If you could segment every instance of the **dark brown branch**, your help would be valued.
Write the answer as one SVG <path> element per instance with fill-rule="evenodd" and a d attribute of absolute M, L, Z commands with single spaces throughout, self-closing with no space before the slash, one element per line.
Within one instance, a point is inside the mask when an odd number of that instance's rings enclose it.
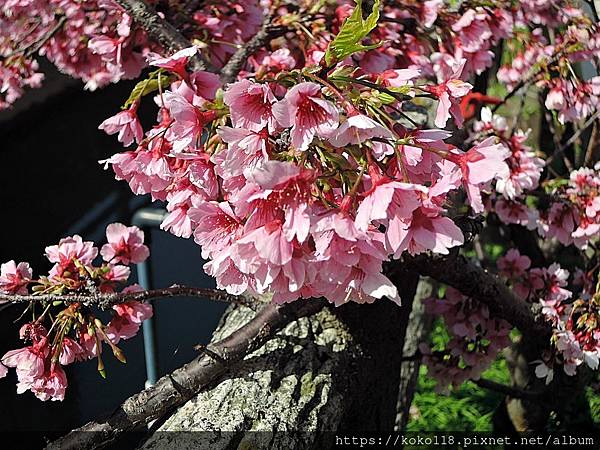
<path fill-rule="evenodd" d="M 491 380 L 484 379 L 480 379 L 476 380 L 472 379 L 471 382 L 482 388 L 495 391 L 505 395 L 509 397 L 523 399 L 527 399 L 531 400 L 536 399 L 540 399 L 546 392 L 540 391 L 530 391 L 515 387 L 495 382 Z"/>
<path fill-rule="evenodd" d="M 266 45 L 269 39 L 282 32 L 282 30 L 271 25 L 273 18 L 271 15 L 266 15 L 264 19 L 260 31 L 247 42 L 240 47 L 231 57 L 223 68 L 220 77 L 223 84 L 234 82 L 237 76 L 250 56 L 251 56 L 262 47 Z"/>
<path fill-rule="evenodd" d="M 565 142 L 557 148 L 553 155 L 548 158 L 546 164 L 549 165 L 556 156 L 561 156 L 564 152 L 566 150 L 580 138 L 582 134 L 587 130 L 590 125 L 594 124 L 596 120 L 600 117 L 600 111 L 596 111 L 593 115 L 589 117 L 583 125 Z"/>
<path fill-rule="evenodd" d="M 41 48 L 44 45 L 61 29 L 67 20 L 66 16 L 60 16 L 55 26 L 46 33 L 41 39 L 37 41 L 29 47 L 25 49 L 24 55 L 28 58 L 38 52 Z"/>
<path fill-rule="evenodd" d="M 518 328 L 524 334 L 541 343 L 547 343 L 551 332 L 547 323 L 539 312 L 536 307 L 519 298 L 508 288 L 504 282 L 492 274 L 470 262 L 464 257 L 460 255 L 439 256 L 419 255 L 415 257 L 406 257 L 406 262 L 420 273 L 431 277 L 457 289 L 466 295 L 474 298 L 487 305 L 493 316 L 507 321 Z"/>
<path fill-rule="evenodd" d="M 114 305 L 128 301 L 145 301 L 153 299 L 173 297 L 177 296 L 192 297 L 198 297 L 215 301 L 238 304 L 250 307 L 255 304 L 254 300 L 241 296 L 232 295 L 220 290 L 181 286 L 176 285 L 166 288 L 142 291 L 138 292 L 116 293 L 80 294 L 58 295 L 53 294 L 41 295 L 14 295 L 0 294 L 0 301 L 5 301 L 15 303 L 44 302 L 54 302 L 81 303 L 87 306 L 96 306 L 102 309 L 107 309 Z"/>
<path fill-rule="evenodd" d="M 145 30 L 151 38 L 162 46 L 166 50 L 173 53 L 191 46 L 191 42 L 180 33 L 174 26 L 164 19 L 159 16 L 156 11 L 143 0 L 116 0 L 116 2 L 132 17 L 136 24 Z M 202 70 L 206 70 L 206 64 L 198 54 L 190 59 L 190 68 L 195 71 Z"/>
<path fill-rule="evenodd" d="M 189 0 L 189 1 L 180 6 L 178 11 L 175 13 L 171 19 L 171 21 L 176 28 L 180 29 L 187 24 L 194 26 L 199 25 L 193 21 L 193 15 L 202 5 L 202 0 Z"/>
<path fill-rule="evenodd" d="M 181 12 L 187 16 L 191 16 L 194 12 L 200 8 L 202 1 L 203 0 L 189 0 L 184 6 Z"/>
<path fill-rule="evenodd" d="M 119 434 L 136 429 L 162 417 L 191 398 L 199 391 L 224 374 L 229 366 L 207 355 L 202 355 L 168 375 L 161 378 L 156 384 L 129 398 L 112 414 L 103 421 L 91 422 L 50 444 L 47 448 L 58 450 L 80 450 L 100 448 L 115 440 Z M 267 305 L 249 322 L 227 338 L 210 345 L 210 351 L 218 355 L 221 359 L 232 363 L 242 360 L 246 355 L 259 348 L 275 334 L 289 323 L 301 317 L 309 316 L 319 311 L 325 304 L 324 300 L 312 299 L 292 303 L 281 306 L 272 303 Z"/>

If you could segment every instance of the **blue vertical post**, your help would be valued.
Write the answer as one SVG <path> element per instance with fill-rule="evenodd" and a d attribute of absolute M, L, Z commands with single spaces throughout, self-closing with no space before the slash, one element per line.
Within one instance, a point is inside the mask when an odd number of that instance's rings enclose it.
<path fill-rule="evenodd" d="M 147 376 L 146 387 L 154 385 L 158 379 L 158 364 L 155 331 L 155 316 L 144 321 L 142 324 L 146 370 Z M 150 246 L 151 242 L 151 228 L 157 228 L 162 221 L 165 215 L 165 211 L 151 208 L 144 208 L 137 211 L 132 218 L 132 224 L 137 226 L 145 232 L 146 243 Z M 152 289 L 153 285 L 150 258 L 137 265 L 137 275 L 139 285 L 145 289 Z"/>
<path fill-rule="evenodd" d="M 147 374 L 146 387 L 148 387 L 155 384 L 158 378 L 158 365 L 156 353 L 155 321 L 153 316 L 143 322 L 142 325 L 146 371 Z M 138 283 L 145 289 L 152 289 L 151 274 L 151 268 L 147 260 L 137 265 L 137 269 Z M 152 300 L 151 303 L 154 307 Z"/>

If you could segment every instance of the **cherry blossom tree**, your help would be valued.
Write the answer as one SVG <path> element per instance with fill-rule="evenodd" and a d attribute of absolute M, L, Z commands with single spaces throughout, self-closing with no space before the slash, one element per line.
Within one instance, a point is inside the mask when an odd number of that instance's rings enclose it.
<path fill-rule="evenodd" d="M 373 408 L 350 406 L 333 426 L 342 428 L 358 422 L 371 431 L 393 429 L 403 360 L 420 360 L 443 392 L 469 381 L 506 394 L 510 423 L 516 430 L 543 430 L 551 413 L 562 414 L 598 368 L 600 355 L 600 254 L 600 155 L 598 138 L 600 95 L 600 30 L 594 2 L 535 0 L 396 1 L 118 0 L 3 0 L 0 12 L 0 108 L 10 108 L 26 90 L 43 86 L 38 60 L 43 57 L 93 90 L 127 79 L 139 80 L 128 99 L 97 128 L 117 138 L 124 150 L 100 163 L 135 193 L 166 203 L 167 214 L 160 228 L 180 237 L 194 240 L 207 263 L 201 269 L 216 279 L 218 291 L 178 286 L 148 291 L 127 283 L 131 267 L 150 256 L 141 229 L 111 223 L 102 247 L 73 235 L 44 250 L 53 267 L 47 275 L 36 275 L 28 263 L 14 260 L 1 264 L 0 300 L 25 306 L 21 331 L 24 347 L 7 352 L 0 360 L 0 378 L 14 368 L 18 378 L 17 392 L 30 391 L 41 400 L 62 400 L 68 392 L 64 366 L 93 359 L 104 376 L 103 348 L 125 363 L 125 343 L 153 313 L 148 300 L 184 294 L 232 303 L 231 312 L 248 317 L 209 345 L 198 358 L 126 402 L 111 417 L 87 424 L 82 430 L 101 433 L 72 433 L 56 443 L 57 448 L 93 448 L 164 417 L 238 365 L 293 322 L 338 320 L 337 338 L 348 333 L 370 358 L 351 357 L 366 368 L 375 361 L 386 373 L 356 369 L 354 403 L 365 397 L 379 399 L 380 422 L 363 419 Z M 413 355 L 402 354 L 408 329 L 421 319 L 410 312 L 422 299 L 427 313 L 443 321 L 451 337 L 443 348 L 431 346 L 425 334 Z M 481 375 L 503 350 L 521 356 L 512 371 L 513 385 L 498 385 Z M 136 115 L 142 101 L 156 106 L 156 123 L 145 129 Z M 438 287 L 424 299 L 417 287 L 434 280 Z M 99 320 L 96 309 L 110 309 L 111 320 Z M 410 407 L 411 393 L 405 394 L 401 407 Z M 557 393 L 554 400 L 538 401 L 549 392 Z M 500 246 L 500 256 L 489 249 Z"/>

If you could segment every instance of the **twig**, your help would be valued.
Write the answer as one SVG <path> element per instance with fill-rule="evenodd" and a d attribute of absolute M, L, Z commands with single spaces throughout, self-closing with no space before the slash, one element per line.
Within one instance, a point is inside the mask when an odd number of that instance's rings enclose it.
<path fill-rule="evenodd" d="M 30 43 L 26 45 L 20 47 L 16 49 L 10 54 L 1 58 L 5 60 L 15 55 L 22 54 L 26 57 L 30 57 L 37 53 L 46 42 L 50 39 L 62 28 L 66 21 L 66 16 L 61 15 L 55 25 L 38 40 Z"/>
<path fill-rule="evenodd" d="M 599 134 L 600 134 L 598 127 L 598 122 L 594 122 L 594 123 L 588 143 L 584 159 L 583 166 L 586 167 L 591 164 L 594 153 L 598 145 Z"/>
<path fill-rule="evenodd" d="M 132 431 L 160 418 L 191 398 L 202 389 L 227 372 L 228 366 L 216 359 L 206 355 L 202 355 L 170 374 L 163 377 L 154 385 L 127 399 L 117 410 L 104 420 L 96 422 L 91 422 L 48 445 L 47 449 L 62 450 L 83 450 L 100 448 L 112 442 L 123 432 Z M 211 351 L 217 353 L 222 358 L 233 363 L 242 360 L 246 355 L 259 348 L 280 330 L 288 324 L 299 318 L 309 316 L 319 311 L 325 304 L 324 300 L 312 299 L 293 302 L 282 306 L 271 303 L 264 307 L 252 320 L 228 337 L 211 345 Z"/>
<path fill-rule="evenodd" d="M 172 21 L 175 27 L 179 28 L 187 23 L 192 24 L 194 23 L 192 15 L 196 11 L 201 7 L 202 0 L 190 0 L 183 4 L 178 12 L 173 16 Z"/>
<path fill-rule="evenodd" d="M 154 9 L 143 0 L 115 0 L 134 20 L 138 25 L 146 31 L 151 38 L 157 42 L 169 52 L 175 52 L 191 46 L 191 42 L 180 33 L 174 26 L 164 19 L 159 16 Z M 190 66 L 193 71 L 206 70 L 207 66 L 206 62 L 202 60 L 201 56 L 198 54 L 190 59 Z"/>
<path fill-rule="evenodd" d="M 230 83 L 234 81 L 248 59 L 252 55 L 263 46 L 265 46 L 268 40 L 279 32 L 283 31 L 283 29 L 279 30 L 271 25 L 273 19 L 273 15 L 266 15 L 264 19 L 260 30 L 247 42 L 240 47 L 230 58 L 221 71 L 220 77 L 223 84 Z"/>
<path fill-rule="evenodd" d="M 494 316 L 507 321 L 517 327 L 525 335 L 541 345 L 547 345 L 551 334 L 549 326 L 535 306 L 529 304 L 517 297 L 506 285 L 502 280 L 478 266 L 470 262 L 464 257 L 460 255 L 436 256 L 422 254 L 414 257 L 407 256 L 404 260 L 408 266 L 413 268 L 421 274 L 426 275 L 451 286 L 486 305 Z"/>
<path fill-rule="evenodd" d="M 540 399 L 546 392 L 540 391 L 529 391 L 515 387 L 495 382 L 491 380 L 483 379 L 471 379 L 470 381 L 480 387 L 486 389 L 495 391 L 513 398 L 526 399 L 532 400 L 533 399 Z"/>
<path fill-rule="evenodd" d="M 597 111 L 584 123 L 580 129 L 576 132 L 563 144 L 555 151 L 555 153 L 548 158 L 547 165 L 551 162 L 554 157 L 561 154 L 580 137 L 583 132 L 600 117 L 600 111 Z"/>
<path fill-rule="evenodd" d="M 38 295 L 14 295 L 0 294 L 0 301 L 6 301 L 14 303 L 45 302 L 56 302 L 81 303 L 87 306 L 93 305 L 103 309 L 107 309 L 114 305 L 128 301 L 146 301 L 152 299 L 173 297 L 175 296 L 198 297 L 221 302 L 239 304 L 249 307 L 255 304 L 254 300 L 241 296 L 232 295 L 220 290 L 173 285 L 173 286 L 166 288 L 134 292 L 82 294 L 77 294 L 58 295 L 54 294 Z"/>
<path fill-rule="evenodd" d="M 531 79 L 522 80 L 504 97 L 500 103 L 498 103 L 492 107 L 492 113 L 494 113 L 510 99 L 521 89 L 527 85 L 534 77 L 529 78 Z"/>
<path fill-rule="evenodd" d="M 66 16 L 60 16 L 55 26 L 44 35 L 41 39 L 37 41 L 31 46 L 23 50 L 26 50 L 24 54 L 26 57 L 30 57 L 39 51 L 43 45 L 55 35 L 63 26 L 67 20 Z"/>

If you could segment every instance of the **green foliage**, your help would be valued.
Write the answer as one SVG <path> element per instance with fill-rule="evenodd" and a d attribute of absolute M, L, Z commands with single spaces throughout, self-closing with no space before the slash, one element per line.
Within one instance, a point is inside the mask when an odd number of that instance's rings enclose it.
<path fill-rule="evenodd" d="M 502 400 L 503 396 L 498 393 L 480 388 L 474 384 L 469 382 L 463 384 L 459 389 L 453 391 L 448 395 L 435 393 L 435 381 L 427 376 L 427 370 L 423 365 L 420 370 L 417 390 L 411 410 L 411 418 L 407 426 L 407 431 L 416 432 L 439 431 L 472 431 L 477 432 L 492 431 L 492 416 L 495 410 Z M 500 358 L 483 374 L 485 378 L 504 383 L 509 383 L 509 375 L 505 360 Z"/>
<path fill-rule="evenodd" d="M 497 243 L 489 242 L 484 243 L 484 250 L 486 254 L 491 260 L 495 262 L 498 258 L 502 256 L 506 253 L 508 249 L 507 249 L 506 245 Z"/>
<path fill-rule="evenodd" d="M 129 97 L 124 104 L 122 108 L 127 109 L 134 103 L 143 97 L 156 91 L 168 87 L 173 81 L 173 77 L 167 75 L 160 69 L 150 73 L 147 79 L 138 82 L 132 91 Z"/>
<path fill-rule="evenodd" d="M 411 416 L 407 426 L 407 431 L 420 433 L 445 431 L 486 432 L 493 431 L 492 418 L 494 412 L 503 399 L 503 395 L 493 391 L 480 388 L 474 384 L 469 382 L 464 383 L 460 388 L 452 391 L 449 395 L 435 393 L 436 382 L 427 376 L 427 368 L 421 365 L 417 388 L 411 409 Z M 504 384 L 510 384 L 510 378 L 506 362 L 503 357 L 499 357 L 481 377 Z M 435 322 L 430 337 L 432 346 L 436 349 L 441 349 L 450 338 L 442 320 L 438 318 Z M 596 394 L 591 386 L 585 390 L 592 418 L 596 426 L 600 426 L 600 395 Z M 510 337 L 515 340 L 519 333 L 514 329 Z"/>
<path fill-rule="evenodd" d="M 586 390 L 586 397 L 589 403 L 590 410 L 592 418 L 596 427 L 600 427 L 600 395 L 594 392 L 594 388 L 588 387 Z"/>
<path fill-rule="evenodd" d="M 427 376 L 427 368 L 421 365 L 417 388 L 411 409 L 411 417 L 406 430 L 412 432 L 457 431 L 470 431 L 477 432 L 492 431 L 492 415 L 503 398 L 501 394 L 480 388 L 474 384 L 469 382 L 465 383 L 458 389 L 452 391 L 449 395 L 435 393 L 436 382 Z M 500 356 L 482 376 L 488 379 L 501 383 L 509 384 L 510 380 L 505 360 Z M 449 336 L 442 320 L 438 318 L 435 322 L 430 336 L 431 344 L 434 349 L 442 349 L 449 340 Z"/>
<path fill-rule="evenodd" d="M 362 0 L 356 0 L 356 6 L 351 16 L 343 23 L 338 34 L 329 45 L 326 51 L 325 58 L 326 64 L 330 66 L 357 52 L 369 50 L 379 47 L 381 43 L 366 45 L 360 43 L 376 26 L 379 19 L 379 14 L 380 0 L 374 2 L 372 10 L 367 19 L 363 19 L 362 14 Z"/>

